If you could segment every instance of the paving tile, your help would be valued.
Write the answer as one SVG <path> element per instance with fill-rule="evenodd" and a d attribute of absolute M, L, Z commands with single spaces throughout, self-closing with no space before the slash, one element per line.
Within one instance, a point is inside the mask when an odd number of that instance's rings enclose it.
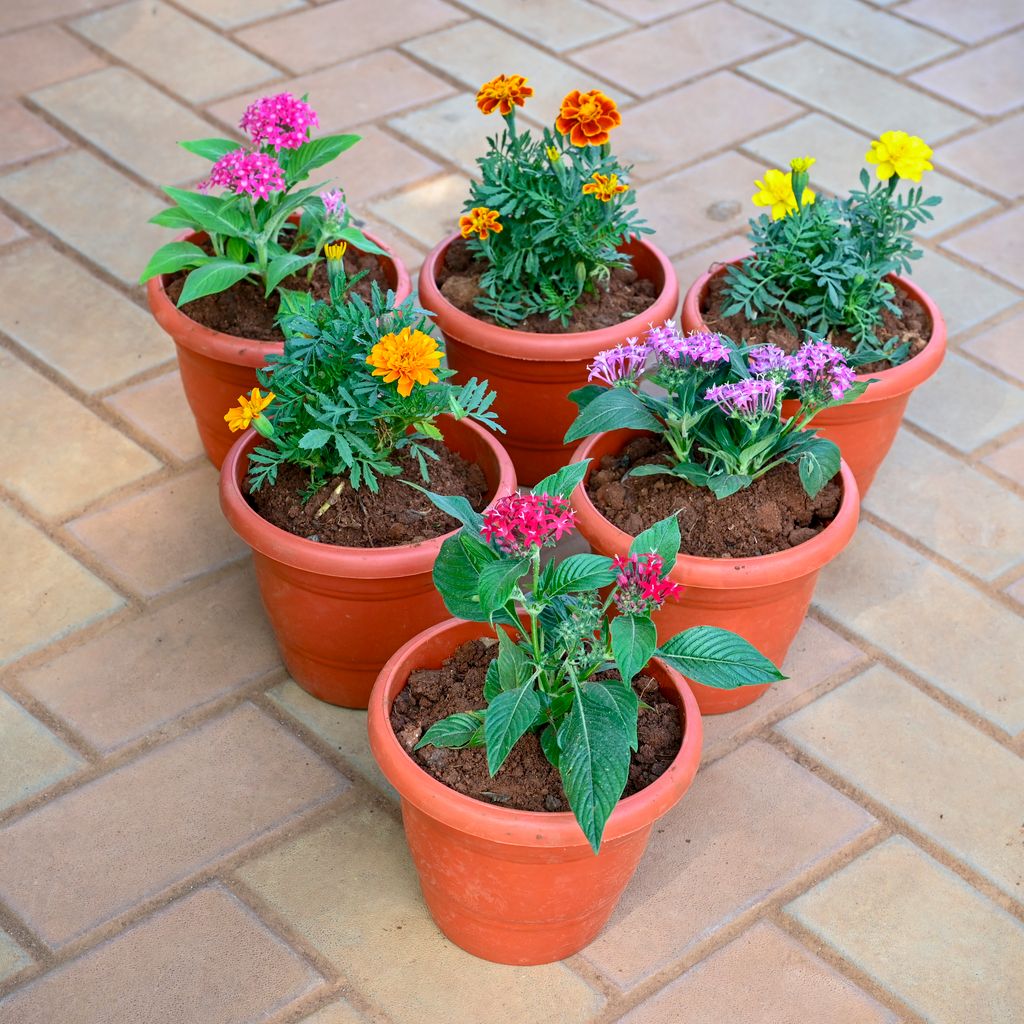
<path fill-rule="evenodd" d="M 76 537 L 100 558 L 133 589 L 148 597 L 154 596 L 197 576 L 239 559 L 248 549 L 227 524 L 219 510 L 216 471 L 208 465 L 203 465 L 133 496 L 75 520 L 69 527 Z"/>
<path fill-rule="evenodd" d="M 809 1021 L 833 1021 L 845 1024 L 895 1024 L 897 1017 L 773 925 L 762 921 L 621 1018 L 621 1024 L 680 1024 L 680 1008 L 685 1007 L 685 1020 L 706 1024 L 764 1024 L 766 1011 L 771 1008 L 771 1024 L 805 1024 Z"/>
<path fill-rule="evenodd" d="M 882 666 L 877 665 L 788 718 L 776 728 L 792 742 L 969 865 L 1013 897 L 1020 898 L 1024 884 L 1024 845 L 1020 840 L 1020 817 L 1006 793 L 1024 791 L 1024 761 Z"/>
<path fill-rule="evenodd" d="M 1020 992 L 1024 989 L 1024 926 L 900 836 L 890 838 L 789 905 L 788 911 L 802 924 L 838 950 L 847 959 L 907 1003 L 914 1010 L 933 1024 L 962 1024 L 966 1021 L 1010 1022 L 1018 1017 Z"/>
<path fill-rule="evenodd" d="M 616 13 L 642 23 L 648 23 L 659 20 L 703 4 L 707 0 L 597 0 L 601 5 L 610 9 Z"/>
<path fill-rule="evenodd" d="M 913 393 L 908 406 L 907 419 L 963 452 L 969 452 L 1000 435 L 1024 420 L 1024 389 L 1005 382 L 954 353 L 948 354 L 941 370 Z"/>
<path fill-rule="evenodd" d="M 561 963 L 524 969 L 494 964 L 472 957 L 447 941 L 434 925 L 424 905 L 400 824 L 381 808 L 359 800 L 344 807 L 332 821 L 258 857 L 237 870 L 238 877 L 272 907 L 286 924 L 341 970 L 358 992 L 385 1008 L 393 1024 L 419 1024 L 424 1021 L 515 1021 L 519 1024 L 549 1024 L 553 1005 L 558 1007 L 558 1024 L 581 1024 L 597 1014 L 605 999 Z"/>
<path fill-rule="evenodd" d="M 0 692 L 0 747 L 3 769 L 0 773 L 0 811 L 56 783 L 70 774 L 83 764 L 83 760 L 60 739 L 5 693 Z M 0 979 L 3 975 L 3 940 L 0 932 Z"/>
<path fill-rule="evenodd" d="M 80 34 L 127 64 L 137 68 L 172 92 L 196 103 L 205 102 L 279 77 L 281 72 L 178 10 L 156 0 L 137 0 L 76 20 L 72 26 Z"/>
<path fill-rule="evenodd" d="M 1005 592 L 1012 598 L 1022 604 L 1024 604 L 1024 577 L 1011 585 L 1005 588 Z"/>
<path fill-rule="evenodd" d="M 818 155 L 818 160 L 812 170 L 812 185 L 837 195 L 847 195 L 852 188 L 859 187 L 858 177 L 871 141 L 866 134 L 846 127 L 823 115 L 812 113 L 777 130 L 758 137 L 744 144 L 744 148 L 755 154 L 769 166 L 787 167 L 791 158 L 799 154 Z M 942 204 L 932 210 L 935 219 L 915 229 L 916 236 L 929 237 L 944 231 L 996 205 L 995 201 L 938 171 L 925 176 L 922 183 L 928 194 L 942 196 Z M 945 158 L 945 146 L 940 150 L 939 157 Z"/>
<path fill-rule="evenodd" d="M 728 152 L 656 181 L 645 187 L 638 199 L 639 210 L 656 231 L 655 240 L 659 247 L 670 254 L 678 253 L 715 238 L 744 230 L 750 217 L 758 211 L 749 200 L 755 190 L 754 181 L 764 173 L 762 166 L 734 152 Z"/>
<path fill-rule="evenodd" d="M 36 91 L 31 98 L 52 115 L 125 167 L 157 184 L 181 184 L 205 176 L 210 163 L 176 145 L 179 140 L 209 137 L 212 130 L 209 124 L 127 69 L 111 67 Z M 142 136 L 147 144 L 138 144 Z"/>
<path fill-rule="evenodd" d="M 488 137 L 494 130 L 491 120 L 481 116 L 472 97 L 466 93 L 460 93 L 432 105 L 415 110 L 389 121 L 389 127 L 462 168 L 471 175 L 476 173 L 476 159 L 485 153 Z"/>
<path fill-rule="evenodd" d="M 701 275 L 711 269 L 713 265 L 746 255 L 750 252 L 750 243 L 744 234 L 734 234 L 705 245 L 673 260 L 679 281 L 681 291 L 684 295 L 689 286 Z"/>
<path fill-rule="evenodd" d="M 112 0 L 35 0 L 31 3 L 8 3 L 0 4 L 0 32 L 5 32 L 31 25 L 83 13 L 107 5 Z"/>
<path fill-rule="evenodd" d="M 187 594 L 184 598 L 121 624 L 46 663 L 20 674 L 22 687 L 100 751 L 108 753 L 163 726 L 179 716 L 194 711 L 281 666 L 273 634 L 265 618 L 250 565 L 210 586 Z M 117 664 L 118 672 L 112 676 L 109 666 Z"/>
<path fill-rule="evenodd" d="M 370 203 L 368 208 L 376 215 L 392 223 L 428 248 L 432 248 L 441 238 L 454 230 L 469 189 L 469 180 L 460 174 L 448 174 L 422 183 L 392 197 Z"/>
<path fill-rule="evenodd" d="M 873 826 L 873 817 L 772 747 L 753 740 L 700 772 L 687 796 L 655 828 L 646 855 L 605 931 L 581 954 L 622 989 L 631 988 L 764 902 L 771 894 L 834 855 Z"/>
<path fill-rule="evenodd" d="M 1019 171 L 1024 159 L 1024 114 L 1019 114 L 992 125 L 982 127 L 978 131 L 943 146 L 941 152 L 942 163 L 967 178 L 1008 198 L 1017 198 L 1024 195 L 1024 179 Z"/>
<path fill-rule="evenodd" d="M 26 232 L 17 224 L 5 215 L 0 212 L 0 246 L 4 246 L 23 238 L 27 237 Z"/>
<path fill-rule="evenodd" d="M 0 96 L 25 94 L 37 88 L 93 71 L 104 66 L 104 62 L 80 41 L 57 25 L 42 25 L 0 37 Z"/>
<path fill-rule="evenodd" d="M 0 155 L 0 167 L 15 164 L 65 148 L 68 144 L 64 137 L 41 119 L 27 110 L 15 100 L 0 99 L 0 134 L 6 140 Z"/>
<path fill-rule="evenodd" d="M 864 504 L 866 510 L 879 516 L 939 554 L 988 581 L 1016 566 L 1024 557 L 1024 501 L 970 467 L 906 430 L 900 432 Z"/>
<path fill-rule="evenodd" d="M 148 436 L 153 443 L 184 462 L 203 454 L 203 448 L 184 394 L 179 373 L 176 368 L 170 372 L 117 392 L 104 400 L 107 405 Z"/>
<path fill-rule="evenodd" d="M 1020 486 L 1024 486 L 1024 438 L 1019 438 L 994 452 L 983 460 L 985 464 L 1012 480 Z"/>
<path fill-rule="evenodd" d="M 862 523 L 849 547 L 822 571 L 815 594 L 815 604 L 845 627 L 862 636 L 942 690 L 1006 731 L 1014 734 L 1024 728 L 1024 696 L 1015 685 L 1017 654 L 1024 642 L 1024 621 L 984 594 L 869 523 Z M 984 637 L 984 643 L 964 643 L 964 637 Z"/>
<path fill-rule="evenodd" d="M 303 0 L 189 0 L 188 9 L 194 15 L 207 20 L 221 27 L 232 28 L 291 10 L 301 9 L 304 5 Z"/>
<path fill-rule="evenodd" d="M 0 1019 L 36 1024 L 73 1020 L 77 1024 L 112 1024 L 113 1020 L 143 1024 L 172 1020 L 176 1024 L 242 1024 L 262 1020 L 323 984 L 323 979 L 226 890 L 216 885 L 197 890 L 114 938 L 0 1001 Z"/>
<path fill-rule="evenodd" d="M 31 957 L 15 943 L 13 939 L 4 931 L 0 928 L 0 983 L 1 983 L 32 963 Z"/>
<path fill-rule="evenodd" d="M 245 705 L 31 812 L 0 831 L 0 893 L 33 930 L 55 949 L 210 865 L 343 791 L 348 781 L 287 732 L 249 704 Z"/>
<path fill-rule="evenodd" d="M 1024 240 L 1021 235 L 1024 228 L 1024 206 L 991 218 L 976 226 L 968 229 L 942 243 L 945 248 L 984 267 L 992 273 L 1024 289 Z"/>
<path fill-rule="evenodd" d="M 0 481 L 46 517 L 59 518 L 117 488 L 125 485 L 161 468 L 157 460 L 54 385 L 5 351 L 0 350 L 0 377 L 5 383 L 5 442 L 0 448 Z M 59 424 L 59 444 L 53 430 Z"/>
<path fill-rule="evenodd" d="M 805 41 L 742 66 L 742 71 L 757 80 L 774 87 L 798 100 L 813 96 L 815 106 L 824 112 L 860 128 L 872 137 L 892 126 L 905 126 L 915 134 L 925 138 L 931 145 L 974 124 L 974 118 L 939 100 L 924 94 L 890 77 L 811 42 Z M 884 121 L 878 120 L 884 110 Z"/>
<path fill-rule="evenodd" d="M 279 707 L 307 727 L 346 758 L 363 777 L 391 798 L 397 799 L 397 793 L 382 774 L 370 750 L 367 732 L 367 713 L 361 710 L 338 707 L 314 698 L 290 679 L 268 691 L 267 696 Z"/>
<path fill-rule="evenodd" d="M 237 33 L 237 38 L 252 49 L 279 65 L 297 73 L 306 72 L 397 44 L 405 40 L 437 30 L 466 18 L 466 14 L 441 0 L 419 0 L 413 5 L 400 0 L 336 0 L 314 8 L 310 8 L 265 22 Z"/>
<path fill-rule="evenodd" d="M 367 1024 L 367 1019 L 343 999 L 322 1008 L 302 1020 L 301 1024 Z"/>
<path fill-rule="evenodd" d="M 37 243 L 0 257 L 0 289 L 6 298 L 0 308 L 0 329 L 67 378 L 75 386 L 89 393 L 114 385 L 173 357 L 173 346 L 149 314 L 83 269 L 79 264 L 43 244 Z M 61 282 L 56 295 L 53 282 Z M 46 316 L 38 315 L 45 308 Z"/>
<path fill-rule="evenodd" d="M 792 38 L 789 33 L 762 19 L 721 3 L 714 3 L 634 33 L 591 46 L 575 53 L 573 59 L 583 65 L 594 69 L 638 95 L 645 95 L 734 63 L 781 44 Z"/>
<path fill-rule="evenodd" d="M 943 32 L 967 43 L 975 43 L 1014 27 L 1024 21 L 1024 10 L 1017 0 L 987 0 L 984 4 L 973 7 L 965 4 L 960 0 L 910 0 L 899 7 L 899 15 Z"/>
<path fill-rule="evenodd" d="M 135 285 L 152 252 L 167 240 L 166 230 L 146 222 L 165 205 L 155 196 L 88 153 L 79 150 L 63 154 L 0 178 L 0 196 L 72 247 L 129 285 Z"/>
<path fill-rule="evenodd" d="M 557 5 L 545 0 L 519 0 L 514 5 L 498 0 L 463 0 L 463 5 L 513 31 L 550 49 L 562 51 L 629 30 L 633 25 L 604 8 L 586 0 L 562 0 Z"/>
<path fill-rule="evenodd" d="M 935 93 L 983 115 L 994 116 L 1006 113 L 1020 105 L 1024 86 L 1024 62 L 1020 60 L 1024 42 L 1024 32 L 1017 32 L 944 61 L 912 76 L 914 82 Z"/>

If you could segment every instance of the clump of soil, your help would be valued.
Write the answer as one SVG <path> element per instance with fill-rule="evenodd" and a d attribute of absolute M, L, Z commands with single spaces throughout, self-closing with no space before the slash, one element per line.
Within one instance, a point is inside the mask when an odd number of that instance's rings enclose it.
<path fill-rule="evenodd" d="M 286 462 L 280 466 L 276 482 L 247 495 L 250 504 L 259 515 L 274 525 L 297 536 L 322 543 L 349 547 L 370 548 L 413 544 L 440 536 L 458 528 L 458 522 L 439 510 L 425 495 L 402 482 L 402 478 L 423 484 L 417 462 L 405 451 L 393 460 L 404 470 L 400 477 L 381 477 L 377 494 L 365 488 L 355 492 L 346 480 L 340 492 L 333 493 L 343 478 L 333 478 L 304 503 L 303 496 L 309 485 L 309 470 Z M 466 497 L 475 510 L 481 511 L 487 503 L 488 487 L 482 469 L 438 442 L 428 442 L 428 446 L 439 454 L 439 461 L 429 460 L 429 488 L 436 493 Z M 331 503 L 324 513 L 316 514 L 327 501 Z"/>
<path fill-rule="evenodd" d="M 726 317 L 720 312 L 726 303 L 724 274 L 711 279 L 706 293 L 701 302 L 701 316 L 710 328 L 737 341 L 745 341 L 751 345 L 773 343 L 788 353 L 796 352 L 805 339 L 792 333 L 781 324 L 751 323 L 741 312 Z M 897 287 L 894 300 L 901 313 L 900 317 L 887 309 L 883 310 L 882 324 L 875 332 L 881 343 L 896 336 L 901 344 L 909 344 L 907 359 L 913 358 L 923 350 L 931 337 L 932 323 L 927 310 L 905 292 Z M 834 345 L 851 351 L 858 345 L 847 331 L 834 332 L 828 340 Z M 892 368 L 893 364 L 888 360 L 879 360 L 857 367 L 858 374 L 874 373 Z"/>
<path fill-rule="evenodd" d="M 452 749 L 427 746 L 417 751 L 413 749 L 430 726 L 451 714 L 482 709 L 485 705 L 483 689 L 487 667 L 497 655 L 497 640 L 483 639 L 463 643 L 437 670 L 416 670 L 391 707 L 390 722 L 401 745 L 427 773 L 450 788 L 479 800 L 519 810 L 559 812 L 570 810 L 558 772 L 546 758 L 536 735 L 529 732 L 516 744 L 495 777 L 489 776 L 485 748 Z M 634 682 L 634 689 L 650 709 L 641 707 L 638 724 L 638 751 L 632 755 L 629 777 L 623 796 L 629 796 L 649 786 L 664 773 L 681 748 L 682 738 L 679 710 L 661 692 L 653 678 L 640 675 Z M 619 678 L 615 673 L 603 673 L 594 678 Z"/>
<path fill-rule="evenodd" d="M 599 286 L 594 293 L 586 293 L 565 326 L 541 313 L 531 315 L 513 329 L 524 332 L 557 334 L 586 332 L 614 326 L 642 313 L 652 305 L 657 296 L 657 289 L 653 281 L 639 277 L 631 267 L 612 270 L 607 290 Z M 476 308 L 475 301 L 482 293 L 478 281 L 488 266 L 482 261 L 473 259 L 464 240 L 459 238 L 449 245 L 436 279 L 441 292 L 452 305 L 483 323 L 496 324 L 494 319 Z"/>
<path fill-rule="evenodd" d="M 658 464 L 673 465 L 676 461 L 662 439 L 644 436 L 631 441 L 619 455 L 605 455 L 587 483 L 587 493 L 600 514 L 633 537 L 673 513 L 679 520 L 682 553 L 698 557 L 733 558 L 760 556 L 788 549 L 810 540 L 831 523 L 841 505 L 842 489 L 838 474 L 812 499 L 804 491 L 796 465 L 782 464 L 731 496 L 720 500 L 709 490 L 670 475 L 626 477 L 629 470 L 639 465 Z"/>

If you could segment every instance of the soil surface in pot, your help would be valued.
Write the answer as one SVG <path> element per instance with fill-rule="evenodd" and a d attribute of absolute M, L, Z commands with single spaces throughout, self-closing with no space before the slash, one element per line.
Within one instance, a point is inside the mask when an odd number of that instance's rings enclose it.
<path fill-rule="evenodd" d="M 558 772 L 548 761 L 535 734 L 526 734 L 514 747 L 494 778 L 488 772 L 485 748 L 452 749 L 429 746 L 417 751 L 413 749 L 430 725 L 451 714 L 484 708 L 483 688 L 487 667 L 497 655 L 497 641 L 491 637 L 464 643 L 438 670 L 423 669 L 413 672 L 391 708 L 390 723 L 401 745 L 425 772 L 452 789 L 479 800 L 519 810 L 559 812 L 570 810 Z M 635 690 L 651 709 L 641 708 L 638 724 L 638 751 L 632 755 L 629 778 L 623 797 L 648 787 L 668 768 L 683 743 L 678 708 L 663 696 L 655 680 L 641 674 L 634 682 Z M 594 678 L 620 678 L 607 672 Z"/>
<path fill-rule="evenodd" d="M 630 268 L 612 270 L 608 289 L 598 288 L 596 292 L 585 295 L 565 326 L 541 313 L 530 316 L 513 329 L 522 332 L 560 334 L 579 333 L 615 326 L 646 311 L 655 301 L 658 291 L 653 281 L 640 277 Z M 495 324 L 495 320 L 477 309 L 474 304 L 481 291 L 478 280 L 487 267 L 484 262 L 473 259 L 464 240 L 460 238 L 450 243 L 436 279 L 441 292 L 454 307 L 484 323 Z"/>
<path fill-rule="evenodd" d="M 680 550 L 683 554 L 712 558 L 761 556 L 785 550 L 811 539 L 831 523 L 840 508 L 842 489 L 838 474 L 811 500 L 802 486 L 796 466 L 787 463 L 775 468 L 747 488 L 719 501 L 711 491 L 669 475 L 626 477 L 626 473 L 635 466 L 660 463 L 670 465 L 675 461 L 669 449 L 659 437 L 641 437 L 630 442 L 619 455 L 605 455 L 587 482 L 587 492 L 596 509 L 616 526 L 633 537 L 674 512 L 678 517 L 682 541 Z"/>
<path fill-rule="evenodd" d="M 804 341 L 781 325 L 753 324 L 740 312 L 724 318 L 720 312 L 725 302 L 724 277 L 715 277 L 709 283 L 708 291 L 701 303 L 701 315 L 710 328 L 737 341 L 745 340 L 750 344 L 773 343 L 788 353 L 796 351 Z M 883 323 L 876 333 L 882 343 L 893 337 L 909 345 L 907 359 L 913 358 L 926 347 L 932 332 L 931 320 L 925 308 L 901 289 L 896 288 L 895 302 L 903 315 L 897 316 L 888 309 L 883 311 Z M 837 332 L 828 339 L 833 345 L 853 351 L 857 343 L 848 332 Z M 859 374 L 875 373 L 892 368 L 893 364 L 888 360 L 880 360 L 856 367 Z"/>
<path fill-rule="evenodd" d="M 458 528 L 459 523 L 441 511 L 424 495 L 401 481 L 405 479 L 427 486 L 436 493 L 466 497 L 475 510 L 481 511 L 487 503 L 488 487 L 482 469 L 438 442 L 428 442 L 428 446 L 438 453 L 439 461 L 429 460 L 430 482 L 424 485 L 418 465 L 408 453 L 402 452 L 394 460 L 403 470 L 401 477 L 381 477 L 376 495 L 365 488 L 355 492 L 346 481 L 339 494 L 333 493 L 341 478 L 333 478 L 307 501 L 302 501 L 309 485 L 309 470 L 290 464 L 281 464 L 276 482 L 247 495 L 250 504 L 260 516 L 279 528 L 303 538 L 346 547 L 371 548 L 411 544 L 441 536 Z M 328 509 L 318 516 L 319 510 L 329 501 Z"/>
<path fill-rule="evenodd" d="M 281 299 L 276 291 L 268 298 L 264 297 L 262 286 L 249 281 L 240 281 L 225 291 L 191 301 L 180 308 L 188 317 L 208 328 L 237 337 L 268 342 L 281 342 L 285 337 L 274 322 Z M 344 257 L 345 270 L 350 277 L 366 270 L 366 275 L 350 290 L 369 302 L 372 282 L 376 281 L 385 294 L 389 286 L 388 279 L 376 255 L 359 252 L 350 245 Z M 318 299 L 329 299 L 330 291 L 326 262 L 321 260 L 317 265 L 311 282 L 307 281 L 305 270 L 284 280 L 281 286 L 296 291 L 309 291 Z M 166 295 L 176 304 L 188 271 L 180 271 L 168 276 L 165 282 Z M 210 244 L 205 241 L 199 245 L 212 255 Z"/>

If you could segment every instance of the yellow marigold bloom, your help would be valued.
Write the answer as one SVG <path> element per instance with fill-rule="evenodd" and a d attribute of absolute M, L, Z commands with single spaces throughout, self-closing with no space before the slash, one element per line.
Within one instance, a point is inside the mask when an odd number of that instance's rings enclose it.
<path fill-rule="evenodd" d="M 924 171 L 933 170 L 933 166 L 930 161 L 933 151 L 921 138 L 909 135 L 902 131 L 888 131 L 872 142 L 871 147 L 865 156 L 866 162 L 877 165 L 877 175 L 880 180 L 887 180 L 894 175 L 919 182 Z"/>
<path fill-rule="evenodd" d="M 563 98 L 555 127 L 563 135 L 568 135 L 573 146 L 582 147 L 608 143 L 610 130 L 622 123 L 621 116 L 614 101 L 599 90 L 593 90 L 584 93 L 574 90 Z"/>
<path fill-rule="evenodd" d="M 460 233 L 464 239 L 476 234 L 480 240 L 486 240 L 490 232 L 499 233 L 504 229 L 499 220 L 499 212 L 485 207 L 475 207 L 467 214 L 460 217 L 459 221 Z"/>
<path fill-rule="evenodd" d="M 325 255 L 328 260 L 341 260 L 347 249 L 348 241 L 339 241 L 337 242 L 327 243 L 324 248 Z"/>
<path fill-rule="evenodd" d="M 487 116 L 497 110 L 505 117 L 512 111 L 514 106 L 523 106 L 525 99 L 533 95 L 534 90 L 526 84 L 528 79 L 519 75 L 508 76 L 501 74 L 483 85 L 478 92 L 476 99 L 478 108 Z"/>
<path fill-rule="evenodd" d="M 556 146 L 552 145 L 547 147 L 546 154 L 551 163 L 555 163 L 560 160 L 561 154 Z"/>
<path fill-rule="evenodd" d="M 239 406 L 231 408 L 224 417 L 231 431 L 235 432 L 247 429 L 256 420 L 265 420 L 261 413 L 276 397 L 274 393 L 268 392 L 265 396 L 261 395 L 259 388 L 253 388 L 248 398 L 242 395 L 238 396 Z"/>
<path fill-rule="evenodd" d="M 592 176 L 592 181 L 585 183 L 582 187 L 582 193 L 592 195 L 603 202 L 608 202 L 616 195 L 628 191 L 629 186 L 618 182 L 617 175 L 603 175 L 595 171 Z"/>
<path fill-rule="evenodd" d="M 801 157 L 790 160 L 790 166 L 791 170 L 798 173 L 803 172 L 808 172 L 811 166 L 816 163 L 816 158 L 812 157 Z"/>
<path fill-rule="evenodd" d="M 374 367 L 373 376 L 382 376 L 384 384 L 398 381 L 398 393 L 404 397 L 411 395 L 414 384 L 425 385 L 440 380 L 433 371 L 439 367 L 441 358 L 444 354 L 439 348 L 435 339 L 423 332 L 406 327 L 399 332 L 385 335 L 375 344 L 366 362 Z"/>
<path fill-rule="evenodd" d="M 792 178 L 793 172 L 783 172 L 777 169 L 771 169 L 765 172 L 764 181 L 756 180 L 755 184 L 759 191 L 751 198 L 756 206 L 771 207 L 772 220 L 778 220 L 797 210 L 798 206 L 793 189 Z M 813 205 L 816 194 L 809 188 L 804 188 L 801 198 L 801 206 Z"/>

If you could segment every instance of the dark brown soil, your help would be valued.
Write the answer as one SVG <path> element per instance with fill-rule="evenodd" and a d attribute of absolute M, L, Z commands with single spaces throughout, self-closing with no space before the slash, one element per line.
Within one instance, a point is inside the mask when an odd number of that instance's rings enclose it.
<path fill-rule="evenodd" d="M 429 726 L 451 714 L 484 708 L 483 685 L 488 664 L 497 656 L 497 640 L 490 638 L 466 642 L 436 670 L 417 670 L 410 675 L 407 685 L 396 698 L 389 719 L 400 744 L 427 773 L 450 788 L 479 800 L 521 810 L 558 812 L 570 810 L 559 775 L 544 754 L 536 734 L 527 734 L 515 745 L 495 778 L 489 775 L 484 748 L 451 749 L 428 746 L 418 751 L 413 749 Z M 638 723 L 638 751 L 632 755 L 629 778 L 623 797 L 650 786 L 669 766 L 682 745 L 679 709 L 662 695 L 655 681 L 648 676 L 638 676 L 633 687 L 651 709 L 641 708 Z M 619 677 L 607 673 L 596 678 Z"/>
<path fill-rule="evenodd" d="M 812 499 L 807 496 L 795 465 L 785 464 L 770 471 L 747 488 L 719 501 L 711 491 L 669 475 L 622 477 L 635 465 L 675 462 L 668 448 L 658 437 L 640 437 L 629 443 L 618 456 L 604 456 L 587 484 L 588 495 L 599 512 L 620 529 L 634 536 L 675 512 L 678 518 L 682 540 L 680 552 L 698 557 L 735 558 L 765 555 L 794 547 L 818 535 L 838 513 L 843 491 L 838 475 Z"/>
<path fill-rule="evenodd" d="M 579 333 L 615 326 L 646 311 L 657 297 L 657 289 L 653 281 L 640 277 L 630 268 L 612 270 L 608 288 L 585 294 L 565 327 L 542 313 L 529 316 L 513 329 L 521 332 L 559 334 Z M 485 323 L 494 324 L 496 320 L 475 308 L 475 300 L 481 293 L 479 279 L 487 264 L 472 258 L 463 239 L 455 239 L 446 251 L 444 262 L 437 275 L 437 283 L 442 293 L 456 308 Z"/>
<path fill-rule="evenodd" d="M 306 502 L 301 499 L 309 484 L 309 470 L 290 464 L 281 464 L 276 483 L 247 496 L 250 504 L 264 519 L 294 535 L 323 543 L 349 547 L 369 548 L 412 544 L 437 537 L 458 528 L 458 523 L 440 510 L 422 493 L 401 482 L 402 478 L 423 484 L 417 462 L 403 452 L 394 461 L 404 469 L 401 477 L 380 478 L 378 494 L 365 489 L 353 491 L 346 481 L 337 497 L 333 491 L 342 478 L 333 478 Z M 428 462 L 430 477 L 429 488 L 436 493 L 465 496 L 476 511 L 484 509 L 488 496 L 488 488 L 482 469 L 438 442 L 429 442 L 428 446 L 438 452 L 441 460 Z M 318 511 L 329 499 L 333 503 L 318 517 Z"/>
<path fill-rule="evenodd" d="M 736 341 L 745 341 L 750 344 L 773 343 L 788 353 L 796 351 L 804 341 L 781 325 L 751 324 L 741 312 L 724 318 L 721 314 L 724 298 L 725 276 L 716 276 L 710 281 L 708 290 L 701 304 L 701 314 L 708 326 Z M 887 309 L 883 311 L 883 324 L 875 333 L 882 344 L 895 335 L 901 344 L 909 343 L 908 360 L 925 349 L 932 332 L 931 320 L 925 308 L 897 287 L 895 301 L 903 316 L 897 316 Z M 853 350 L 857 344 L 848 332 L 836 332 L 828 340 L 838 347 Z M 892 368 L 890 360 L 880 360 L 857 367 L 857 372 L 861 374 L 873 373 Z"/>
<path fill-rule="evenodd" d="M 185 304 L 181 310 L 193 320 L 207 327 L 233 336 L 260 341 L 279 342 L 285 339 L 274 321 L 281 301 L 276 291 L 268 298 L 264 297 L 262 286 L 249 281 L 240 281 L 225 291 L 197 299 Z M 386 274 L 376 255 L 360 252 L 350 246 L 344 257 L 345 270 L 349 277 L 366 270 L 367 274 L 350 291 L 369 301 L 373 280 L 386 292 L 389 286 Z M 310 292 L 318 299 L 328 299 L 330 292 L 326 263 L 321 260 L 317 265 L 311 282 L 307 281 L 305 270 L 284 280 L 281 286 L 292 290 Z M 176 303 L 188 271 L 178 271 L 165 280 L 166 294 Z M 199 245 L 212 254 L 209 242 L 204 242 Z"/>

